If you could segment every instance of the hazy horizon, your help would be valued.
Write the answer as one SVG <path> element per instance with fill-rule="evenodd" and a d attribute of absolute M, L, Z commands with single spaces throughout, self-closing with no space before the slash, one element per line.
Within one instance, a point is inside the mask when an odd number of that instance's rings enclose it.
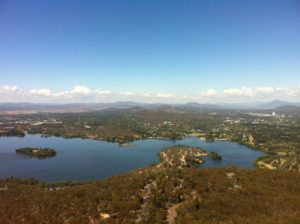
<path fill-rule="evenodd" d="M 181 102 L 154 102 L 132 101 L 124 100 L 116 101 L 94 102 L 38 102 L 22 101 L 16 102 L 6 101 L 0 102 L 0 104 L 4 105 L 7 104 L 12 104 L 19 105 L 26 104 L 52 106 L 50 105 L 57 106 L 82 104 L 89 105 L 104 104 L 111 105 L 118 104 L 126 106 L 134 105 L 132 107 L 138 106 L 141 105 L 168 105 L 173 106 L 178 105 L 196 104 L 201 105 L 205 105 L 220 106 L 220 108 L 224 107 L 225 108 L 235 108 L 236 105 L 238 109 L 239 108 L 246 108 L 253 109 L 262 107 L 262 109 L 263 109 L 265 105 L 269 105 L 270 103 L 270 109 L 273 108 L 284 106 L 289 106 L 291 105 L 296 106 L 300 106 L 300 101 L 284 101 L 275 99 L 271 101 L 260 101 L 242 102 L 238 103 L 222 102 L 197 102 L 193 101 Z M 279 104 L 279 106 L 275 105 Z"/>
<path fill-rule="evenodd" d="M 280 87 L 276 88 L 268 87 L 259 87 L 255 89 L 245 87 L 224 89 L 221 93 L 211 89 L 206 92 L 192 95 L 184 95 L 169 93 L 159 93 L 151 92 L 137 93 L 128 91 L 119 93 L 115 93 L 110 91 L 92 90 L 84 86 L 76 86 L 72 89 L 58 92 L 54 92 L 48 89 L 33 89 L 26 91 L 16 86 L 4 85 L 0 87 L 0 102 L 5 103 L 9 102 L 16 103 L 28 102 L 29 103 L 49 103 L 53 104 L 76 103 L 107 103 L 127 101 L 145 103 L 167 103 L 167 104 L 196 102 L 197 103 L 203 103 L 222 104 L 226 103 L 230 104 L 239 103 L 246 103 L 269 102 L 277 100 L 298 103 L 300 98 L 300 86 L 289 89 Z"/>

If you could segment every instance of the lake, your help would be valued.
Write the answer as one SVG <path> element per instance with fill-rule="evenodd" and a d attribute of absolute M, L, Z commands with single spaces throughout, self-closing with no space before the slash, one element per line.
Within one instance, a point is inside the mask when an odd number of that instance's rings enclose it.
<path fill-rule="evenodd" d="M 193 137 L 188 137 L 181 140 L 151 139 L 133 141 L 133 147 L 119 147 L 119 143 L 111 143 L 103 141 L 75 138 L 71 139 L 67 139 L 60 137 L 52 137 L 44 138 L 39 135 L 27 135 L 24 137 L 0 137 L 0 177 L 5 178 L 13 176 L 28 178 L 33 177 L 43 181 L 55 181 L 78 180 L 82 181 L 100 179 L 131 171 L 135 169 L 145 167 L 155 162 L 158 162 L 158 153 L 164 148 L 179 144 L 196 146 L 219 153 L 222 157 L 222 161 L 215 161 L 207 157 L 205 158 L 206 162 L 200 167 L 216 167 L 233 166 L 245 168 L 252 168 L 256 159 L 265 154 L 259 151 L 253 150 L 245 146 L 229 141 L 219 141 L 209 142 Z M 55 149 L 57 153 L 56 157 L 45 159 L 39 159 L 15 153 L 15 149 L 23 147 L 47 147 Z"/>

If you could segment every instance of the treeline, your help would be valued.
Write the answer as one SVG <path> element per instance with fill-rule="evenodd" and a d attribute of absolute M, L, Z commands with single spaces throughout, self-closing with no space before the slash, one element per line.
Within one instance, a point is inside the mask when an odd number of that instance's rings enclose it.
<path fill-rule="evenodd" d="M 12 136 L 23 137 L 25 136 L 25 132 L 19 129 L 13 128 L 12 129 L 6 130 L 4 130 L 0 131 L 0 138 L 1 136 L 5 137 L 3 136 L 7 137 Z"/>

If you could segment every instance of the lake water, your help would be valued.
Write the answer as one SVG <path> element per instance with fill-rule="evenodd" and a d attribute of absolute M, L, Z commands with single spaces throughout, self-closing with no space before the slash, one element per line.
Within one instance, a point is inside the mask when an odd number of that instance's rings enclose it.
<path fill-rule="evenodd" d="M 134 147 L 119 147 L 118 143 L 112 143 L 100 141 L 76 138 L 72 139 L 66 139 L 59 137 L 53 137 L 43 138 L 39 135 L 27 135 L 24 137 L 0 137 L 0 177 L 4 178 L 13 176 L 18 177 L 33 177 L 43 181 L 90 180 L 106 178 L 115 175 L 128 172 L 137 168 L 145 167 L 155 162 L 158 162 L 158 154 L 163 148 L 179 144 L 201 147 L 210 151 L 214 151 L 218 153 L 222 156 L 222 161 L 214 161 L 209 158 L 205 158 L 206 162 L 200 167 L 215 167 L 234 166 L 246 168 L 252 168 L 254 164 L 255 159 L 263 155 L 263 153 L 233 142 L 227 141 L 221 141 L 207 142 L 195 137 L 188 137 L 182 140 L 178 140 L 174 141 L 170 140 L 156 139 L 138 140 L 133 142 Z M 55 149 L 57 153 L 56 157 L 45 159 L 39 159 L 14 153 L 16 149 L 22 147 L 47 147 Z"/>

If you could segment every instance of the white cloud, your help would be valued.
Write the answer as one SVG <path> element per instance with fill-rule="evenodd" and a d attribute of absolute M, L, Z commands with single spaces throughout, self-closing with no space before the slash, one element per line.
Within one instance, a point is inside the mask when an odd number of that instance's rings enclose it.
<path fill-rule="evenodd" d="M 173 94 L 169 93 L 157 93 L 153 96 L 164 99 L 176 98 L 177 97 Z"/>
<path fill-rule="evenodd" d="M 24 99 L 26 96 L 26 92 L 23 91 L 16 86 L 14 85 L 3 85 L 1 86 L 0 87 L 0 102 L 15 102 L 16 100 L 19 101 L 24 101 Z"/>
<path fill-rule="evenodd" d="M 69 103 L 74 102 L 111 102 L 123 100 L 146 102 L 155 102 L 180 103 L 193 101 L 200 102 L 209 102 L 214 103 L 223 102 L 247 102 L 265 100 L 265 101 L 277 99 L 282 100 L 286 100 L 298 102 L 300 101 L 300 86 L 290 87 L 278 87 L 262 86 L 254 88 L 247 87 L 233 88 L 228 88 L 221 90 L 209 89 L 197 95 L 183 95 L 171 93 L 157 92 L 134 92 L 130 91 L 120 92 L 114 92 L 107 90 L 97 89 L 93 89 L 80 85 L 75 86 L 70 90 L 53 91 L 47 88 L 33 89 L 27 91 L 19 88 L 14 85 L 2 85 L 0 88 L 0 102 L 18 102 L 22 101 L 33 102 Z"/>
<path fill-rule="evenodd" d="M 97 89 L 98 90 L 96 90 L 93 92 L 99 95 L 108 95 L 112 94 L 112 92 L 108 90 L 106 90 L 102 91 Z"/>
<path fill-rule="evenodd" d="M 274 93 L 274 88 L 272 87 L 258 87 L 256 90 L 257 93 L 262 94 L 270 94 Z"/>
<path fill-rule="evenodd" d="M 47 96 L 49 96 L 47 97 L 52 96 L 51 91 L 48 89 L 33 89 L 29 91 L 29 94 L 36 95 Z"/>
<path fill-rule="evenodd" d="M 213 89 L 208 89 L 210 90 L 205 91 L 207 92 L 203 92 L 202 91 L 201 96 L 205 97 L 209 97 L 207 98 L 212 97 L 216 97 L 218 95 L 217 91 Z"/>
<path fill-rule="evenodd" d="M 176 95 L 175 94 L 167 93 L 156 93 L 150 92 L 147 92 L 140 94 L 145 97 L 153 98 L 166 99 L 176 98 Z"/>
<path fill-rule="evenodd" d="M 121 95 L 124 96 L 135 96 L 136 94 L 136 93 L 129 91 L 124 91 L 126 92 L 122 92 Z"/>
<path fill-rule="evenodd" d="M 232 88 L 224 89 L 223 92 L 225 95 L 233 97 L 243 97 L 241 96 L 248 97 L 252 97 L 254 94 L 253 90 L 250 88 L 246 87 L 243 87 L 239 88 Z"/>
<path fill-rule="evenodd" d="M 5 86 L 1 86 L 0 89 L 5 92 L 14 92 L 18 90 L 18 87 L 14 85 L 15 86 L 7 85 L 3 85 Z"/>
<path fill-rule="evenodd" d="M 286 90 L 288 95 L 288 96 L 293 97 L 299 97 L 300 99 L 300 86 L 297 86 L 297 87 L 290 89 Z"/>
<path fill-rule="evenodd" d="M 77 94 L 81 95 L 79 94 L 87 95 L 91 93 L 91 90 L 87 87 L 79 85 L 77 86 L 75 86 L 71 92 L 72 93 Z"/>
<path fill-rule="evenodd" d="M 59 92 L 53 93 L 51 94 L 55 97 L 65 97 L 70 98 L 71 96 L 69 91 L 61 91 Z"/>

